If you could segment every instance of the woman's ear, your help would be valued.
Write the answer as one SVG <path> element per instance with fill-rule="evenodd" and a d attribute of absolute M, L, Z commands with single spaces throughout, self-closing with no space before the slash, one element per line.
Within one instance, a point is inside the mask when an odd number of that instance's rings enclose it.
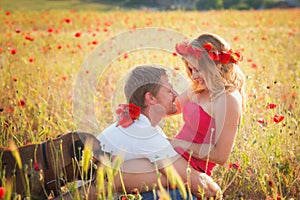
<path fill-rule="evenodd" d="M 151 105 L 156 104 L 156 100 L 154 96 L 153 98 L 153 96 L 150 92 L 146 92 L 145 95 L 145 104 L 147 105 Z"/>

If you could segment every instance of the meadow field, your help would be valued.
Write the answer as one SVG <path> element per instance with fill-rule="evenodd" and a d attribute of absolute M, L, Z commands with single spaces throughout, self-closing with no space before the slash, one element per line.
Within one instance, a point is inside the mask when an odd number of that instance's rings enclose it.
<path fill-rule="evenodd" d="M 175 30 L 190 38 L 195 37 L 202 32 L 211 32 L 221 35 L 230 43 L 233 49 L 241 51 L 244 58 L 240 66 L 246 76 L 246 89 L 247 100 L 246 107 L 233 150 L 229 160 L 224 166 L 218 166 L 212 176 L 224 191 L 224 199 L 300 199 L 299 177 L 300 147 L 299 123 L 300 119 L 299 95 L 300 69 L 300 9 L 235 11 L 231 10 L 196 12 L 198 11 L 164 11 L 111 9 L 93 4 L 78 5 L 73 7 L 61 3 L 61 7 L 39 3 L 31 6 L 28 2 L 22 6 L 20 4 L 6 3 L 0 1 L 0 123 L 0 146 L 8 147 L 9 140 L 13 140 L 18 146 L 39 142 L 76 129 L 74 121 L 73 94 L 79 72 L 85 60 L 92 51 L 104 42 L 121 33 L 147 27 L 157 27 Z M 171 52 L 145 49 L 131 52 L 120 52 L 109 66 L 99 66 L 105 68 L 97 80 L 97 87 L 94 96 L 94 108 L 99 127 L 98 133 L 114 121 L 115 106 L 125 100 L 120 97 L 123 77 L 132 66 L 148 63 L 156 63 L 167 66 L 171 71 L 175 87 L 182 91 L 178 77 L 186 77 L 184 66 L 179 56 Z M 169 136 L 175 135 L 182 125 L 181 115 L 164 120 L 163 128 Z M 85 76 L 91 76 L 91 71 L 85 70 Z M 70 1 L 72 5 L 78 1 Z M 56 1 L 49 1 L 54 5 Z"/>

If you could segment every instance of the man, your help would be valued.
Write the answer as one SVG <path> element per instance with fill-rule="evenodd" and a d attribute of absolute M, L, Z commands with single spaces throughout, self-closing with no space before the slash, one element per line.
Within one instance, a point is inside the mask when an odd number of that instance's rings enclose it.
<path fill-rule="evenodd" d="M 150 186 L 157 181 L 157 173 L 154 166 L 156 165 L 159 171 L 164 175 L 166 174 L 164 168 L 171 164 L 186 183 L 187 175 L 188 162 L 178 154 L 172 147 L 164 133 L 158 125 L 162 118 L 168 115 L 174 114 L 178 111 L 174 102 L 177 95 L 168 79 L 168 77 L 165 69 L 152 66 L 140 66 L 133 69 L 130 73 L 124 89 L 127 100 L 129 104 L 133 104 L 141 108 L 141 113 L 138 119 L 129 119 L 128 123 L 123 123 L 126 116 L 131 114 L 129 109 L 121 111 L 121 121 L 115 123 L 106 129 L 98 136 L 103 150 L 110 153 L 114 156 L 122 156 L 125 162 L 122 168 L 124 183 L 127 189 L 140 188 L 142 183 Z M 207 196 L 215 196 L 220 190 L 219 186 L 206 174 L 197 172 L 192 168 L 190 168 L 190 174 L 188 178 L 190 179 L 190 188 L 195 196 L 200 197 L 198 190 L 198 185 L 203 189 Z M 166 176 L 161 176 L 163 186 L 167 186 Z"/>

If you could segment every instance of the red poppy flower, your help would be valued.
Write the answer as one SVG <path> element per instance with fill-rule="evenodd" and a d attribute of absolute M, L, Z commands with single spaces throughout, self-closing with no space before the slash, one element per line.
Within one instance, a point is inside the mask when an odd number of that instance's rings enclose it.
<path fill-rule="evenodd" d="M 241 172 L 241 168 L 239 163 L 237 162 L 233 164 L 232 163 L 232 168 L 233 168 L 239 171 L 240 172 Z"/>
<path fill-rule="evenodd" d="M 5 196 L 5 188 L 4 187 L 0 187 L 0 199 L 3 199 Z"/>
<path fill-rule="evenodd" d="M 235 169 L 240 172 L 241 172 L 241 168 L 239 162 L 236 162 L 232 164 L 229 164 L 228 168 L 231 169 L 231 168 Z"/>
<path fill-rule="evenodd" d="M 117 123 L 117 126 L 121 125 L 124 129 L 125 128 L 131 125 L 140 115 L 141 108 L 140 107 L 135 105 L 136 104 L 120 104 L 118 109 L 116 111 L 116 115 L 117 113 L 119 115 L 119 119 Z"/>
<path fill-rule="evenodd" d="M 80 37 L 81 35 L 81 33 L 80 32 L 76 32 L 75 35 L 75 37 Z"/>
<path fill-rule="evenodd" d="M 277 105 L 273 103 L 271 103 L 267 105 L 266 108 L 267 109 L 273 109 L 277 107 Z"/>
<path fill-rule="evenodd" d="M 9 16 L 11 14 L 10 11 L 6 11 L 6 15 Z"/>
<path fill-rule="evenodd" d="M 181 55 L 183 55 L 187 53 L 186 49 L 187 47 L 187 42 L 181 42 L 183 43 L 176 44 L 175 48 L 176 52 L 180 54 Z"/>
<path fill-rule="evenodd" d="M 240 52 L 233 52 L 235 53 L 231 52 L 230 51 L 231 57 L 231 61 L 232 63 L 236 63 L 243 60 L 243 58 Z"/>
<path fill-rule="evenodd" d="M 239 36 L 235 36 L 233 39 L 234 41 L 238 41 L 239 40 Z"/>
<path fill-rule="evenodd" d="M 77 47 L 80 49 L 82 49 L 82 45 L 81 44 L 77 44 Z"/>
<path fill-rule="evenodd" d="M 198 59 L 200 59 L 202 55 L 202 49 L 198 48 L 194 48 L 194 50 L 193 54 L 190 54 L 193 56 Z"/>
<path fill-rule="evenodd" d="M 281 200 L 281 198 L 280 194 L 277 194 L 276 198 L 278 199 L 276 200 Z"/>
<path fill-rule="evenodd" d="M 251 64 L 251 68 L 256 69 L 258 68 L 257 64 L 253 63 Z"/>
<path fill-rule="evenodd" d="M 34 58 L 29 58 L 29 62 L 32 62 L 30 63 L 34 62 Z"/>
<path fill-rule="evenodd" d="M 67 18 L 66 19 L 65 17 L 64 22 L 69 23 L 71 23 L 71 19 Z"/>
<path fill-rule="evenodd" d="M 202 54 L 202 49 L 199 48 L 195 48 L 191 45 L 189 45 L 186 50 L 188 54 L 196 58 L 196 59 L 200 59 Z"/>
<path fill-rule="evenodd" d="M 248 62 L 252 62 L 252 59 L 251 58 L 247 58 L 246 62 L 247 61 Z"/>
<path fill-rule="evenodd" d="M 34 169 L 35 171 L 39 171 L 39 167 L 37 162 L 35 160 L 34 165 Z"/>
<path fill-rule="evenodd" d="M 282 115 L 274 115 L 272 118 L 272 120 L 276 123 L 277 123 L 281 122 L 284 118 L 284 116 Z"/>
<path fill-rule="evenodd" d="M 30 36 L 25 36 L 25 39 L 30 41 L 34 41 L 34 38 Z"/>
<path fill-rule="evenodd" d="M 25 106 L 25 101 L 24 100 L 20 100 L 18 103 L 18 106 L 23 107 Z"/>
<path fill-rule="evenodd" d="M 121 114 L 119 117 L 119 121 L 117 122 L 117 126 L 121 125 L 123 128 L 129 127 L 133 122 L 132 118 L 128 115 L 130 114 Z"/>
<path fill-rule="evenodd" d="M 13 49 L 9 52 L 13 55 L 15 55 L 17 52 L 17 50 L 15 49 Z"/>
<path fill-rule="evenodd" d="M 258 118 L 257 121 L 259 123 L 263 126 L 267 126 L 269 124 L 263 119 L 265 118 Z"/>
<path fill-rule="evenodd" d="M 203 48 L 207 50 L 207 51 L 211 51 L 213 46 L 212 45 L 211 43 L 205 43 L 203 46 Z"/>
<path fill-rule="evenodd" d="M 133 120 L 138 119 L 138 118 L 140 115 L 141 109 L 140 107 L 135 105 L 136 104 L 129 104 L 129 112 L 130 116 Z"/>
<path fill-rule="evenodd" d="M 209 52 L 209 56 L 212 60 L 216 61 L 220 59 L 219 57 L 219 53 L 216 51 L 212 52 Z"/>
<path fill-rule="evenodd" d="M 230 62 L 231 58 L 231 54 L 229 52 L 223 51 L 222 51 L 220 55 L 220 62 L 223 64 L 228 64 Z"/>

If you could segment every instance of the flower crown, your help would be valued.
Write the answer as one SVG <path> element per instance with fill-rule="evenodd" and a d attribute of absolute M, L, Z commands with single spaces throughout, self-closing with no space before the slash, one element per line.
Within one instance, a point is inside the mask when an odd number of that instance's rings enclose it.
<path fill-rule="evenodd" d="M 141 107 L 137 106 L 136 105 L 131 103 L 132 104 L 119 104 L 119 108 L 116 110 L 116 114 L 118 114 L 119 118 L 119 119 L 116 126 L 117 126 L 121 125 L 124 129 L 125 128 L 131 125 L 134 121 L 135 120 L 139 118 L 141 110 Z"/>
<path fill-rule="evenodd" d="M 210 43 L 205 43 L 203 46 L 203 48 L 207 51 L 210 58 L 211 59 L 214 61 L 219 61 L 221 64 L 236 63 L 240 61 L 242 61 L 242 56 L 240 52 L 233 52 L 233 50 L 231 49 L 227 51 L 223 51 L 219 52 L 216 50 L 211 50 L 213 49 L 213 45 Z M 183 56 L 184 55 L 189 55 L 195 57 L 196 59 L 200 59 L 202 55 L 203 51 L 202 48 L 198 47 L 195 47 L 190 44 L 187 44 L 189 43 L 185 41 L 181 43 L 175 45 L 176 52 Z"/>

